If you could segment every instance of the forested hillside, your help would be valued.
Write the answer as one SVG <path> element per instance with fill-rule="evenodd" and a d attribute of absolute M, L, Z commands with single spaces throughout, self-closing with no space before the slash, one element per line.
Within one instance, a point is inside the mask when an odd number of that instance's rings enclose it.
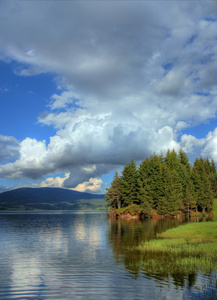
<path fill-rule="evenodd" d="M 116 172 L 115 176 L 110 188 L 107 189 L 105 198 L 110 208 L 116 210 L 134 205 L 138 211 L 142 211 L 145 216 L 150 216 L 154 214 L 163 215 L 176 215 L 180 213 L 199 212 L 208 212 L 212 211 L 213 205 L 213 200 L 217 195 L 217 174 L 215 165 L 213 160 L 198 158 L 194 161 L 192 166 L 185 152 L 181 149 L 178 154 L 174 151 L 168 151 L 165 156 L 161 155 L 154 155 L 144 160 L 138 168 L 132 159 L 123 169 L 121 176 Z"/>
<path fill-rule="evenodd" d="M 21 188 L 2 193 L 0 193 L 0 210 L 33 210 L 37 209 L 44 210 L 93 210 L 99 208 L 104 208 L 105 204 L 104 195 L 99 195 L 81 192 L 66 189 L 58 188 Z"/>

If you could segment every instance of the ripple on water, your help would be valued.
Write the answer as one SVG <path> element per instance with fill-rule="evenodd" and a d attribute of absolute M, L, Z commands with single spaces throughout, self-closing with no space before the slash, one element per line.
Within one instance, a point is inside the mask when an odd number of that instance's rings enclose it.
<path fill-rule="evenodd" d="M 123 223 L 111 224 L 106 218 L 102 218 L 100 213 L 53 213 L 44 213 L 0 214 L 0 299 L 106 299 L 169 299 L 189 299 L 196 294 L 199 286 L 208 284 L 210 278 L 201 274 L 197 275 L 191 288 L 188 287 L 188 282 L 180 283 L 171 276 L 166 277 L 143 274 L 127 254 L 125 249 L 131 247 L 133 243 L 138 244 L 141 240 L 153 237 L 156 232 L 165 228 L 165 223 L 140 222 L 131 224 Z"/>

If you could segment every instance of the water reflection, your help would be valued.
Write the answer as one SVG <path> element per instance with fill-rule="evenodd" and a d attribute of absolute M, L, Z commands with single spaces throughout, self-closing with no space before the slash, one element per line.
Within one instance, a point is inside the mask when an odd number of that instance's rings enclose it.
<path fill-rule="evenodd" d="M 160 220 L 134 221 L 130 222 L 117 220 L 118 221 L 107 220 L 106 215 L 101 216 L 101 213 L 50 212 L 46 213 L 38 213 L 0 214 L 0 299 L 106 299 L 183 299 L 183 295 L 193 293 L 195 288 L 206 281 L 202 275 L 175 276 L 176 277 L 147 274 L 141 269 L 141 254 L 131 250 L 143 240 L 148 240 L 155 237 L 157 233 L 178 225 L 178 220 Z M 188 285 L 194 288 L 190 290 Z"/>
<path fill-rule="evenodd" d="M 10 298 L 25 297 L 27 298 L 33 295 L 39 300 L 41 292 L 44 296 L 41 299 L 52 298 L 61 298 L 60 295 L 73 290 L 78 292 L 83 290 L 85 284 L 91 284 L 88 273 L 93 272 L 99 267 L 102 255 L 97 255 L 106 243 L 104 233 L 106 224 L 99 214 L 95 214 L 93 218 L 92 213 L 64 214 L 27 214 L 5 214 L 0 216 L 0 250 L 1 254 L 0 263 L 0 299 L 6 299 Z M 55 291 L 53 296 L 50 295 L 51 291 Z M 62 299 L 67 298 L 65 295 Z"/>
<path fill-rule="evenodd" d="M 180 224 L 181 220 L 174 219 L 170 220 L 169 219 L 159 220 L 155 220 L 149 219 L 144 221 L 136 220 L 109 219 L 108 222 L 107 236 L 109 244 L 112 248 L 115 258 L 118 262 L 123 261 L 126 268 L 131 273 L 136 275 L 140 270 L 140 262 L 142 258 L 141 252 L 135 251 L 135 247 L 139 245 L 143 241 L 147 241 L 151 239 L 155 238 L 157 233 L 163 232 L 170 228 L 176 227 Z"/>
<path fill-rule="evenodd" d="M 167 272 L 159 274 L 148 273 L 143 266 L 143 261 L 149 261 L 155 254 L 142 253 L 141 251 L 136 251 L 135 249 L 141 242 L 156 238 L 157 233 L 163 232 L 170 228 L 177 227 L 183 220 L 172 219 L 156 220 L 149 220 L 143 221 L 135 220 L 109 219 L 108 221 L 107 236 L 109 244 L 113 251 L 113 255 L 118 263 L 123 263 L 125 267 L 128 271 L 132 278 L 136 279 L 142 273 L 145 278 L 153 278 L 161 285 L 166 283 L 170 284 L 171 283 L 182 289 L 188 287 L 187 292 L 189 296 L 193 296 L 198 295 L 202 297 L 211 293 L 213 293 L 215 298 L 217 295 L 217 278 L 215 273 L 203 275 L 195 273 L 189 274 L 171 274 Z M 161 262 L 164 258 L 169 264 L 170 258 L 162 257 Z M 201 284 L 201 278 L 203 278 L 203 284 Z M 205 282 L 208 282 L 205 286 Z M 201 292 L 201 286 L 203 289 Z"/>

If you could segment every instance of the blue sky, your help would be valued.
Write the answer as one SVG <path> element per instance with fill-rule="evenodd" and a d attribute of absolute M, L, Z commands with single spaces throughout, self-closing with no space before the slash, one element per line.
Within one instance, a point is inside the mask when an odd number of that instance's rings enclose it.
<path fill-rule="evenodd" d="M 48 74 L 42 74 L 26 77 L 18 76 L 14 73 L 17 67 L 18 69 L 18 64 L 14 62 L 8 63 L 1 61 L 0 64 L 0 99 L 1 103 L 0 120 L 1 135 L 10 135 L 21 141 L 27 137 L 35 138 L 38 140 L 44 139 L 48 142 L 51 135 L 55 134 L 55 130 L 51 127 L 43 126 L 44 127 L 38 125 L 38 116 L 46 110 L 46 107 L 49 103 L 50 96 L 56 89 L 54 75 Z"/>
<path fill-rule="evenodd" d="M 24 186 L 37 187 L 54 186 L 98 193 L 102 193 L 112 180 L 115 170 L 121 172 L 124 165 L 132 159 L 139 165 L 144 159 L 154 153 L 166 152 L 168 148 L 178 150 L 182 148 L 193 162 L 197 156 L 212 157 L 217 165 L 217 5 L 215 1 L 57 1 L 9 1 L 1 0 L 0 5 L 0 192 Z"/>

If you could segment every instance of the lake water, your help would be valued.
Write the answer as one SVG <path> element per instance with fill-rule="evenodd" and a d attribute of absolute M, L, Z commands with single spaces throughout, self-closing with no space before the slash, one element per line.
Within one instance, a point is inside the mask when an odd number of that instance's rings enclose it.
<path fill-rule="evenodd" d="M 178 226 L 178 220 L 153 220 L 124 222 L 108 220 L 106 214 L 98 212 L 75 212 L 58 211 L 54 212 L 0 213 L 0 299 L 144 299 L 216 299 L 211 297 L 210 290 L 216 290 L 216 274 L 194 274 L 174 276 L 161 276 L 147 273 L 140 268 L 138 253 L 130 252 L 131 247 L 137 245 L 142 241 L 154 238 L 157 232 L 161 232 L 171 227 Z"/>

